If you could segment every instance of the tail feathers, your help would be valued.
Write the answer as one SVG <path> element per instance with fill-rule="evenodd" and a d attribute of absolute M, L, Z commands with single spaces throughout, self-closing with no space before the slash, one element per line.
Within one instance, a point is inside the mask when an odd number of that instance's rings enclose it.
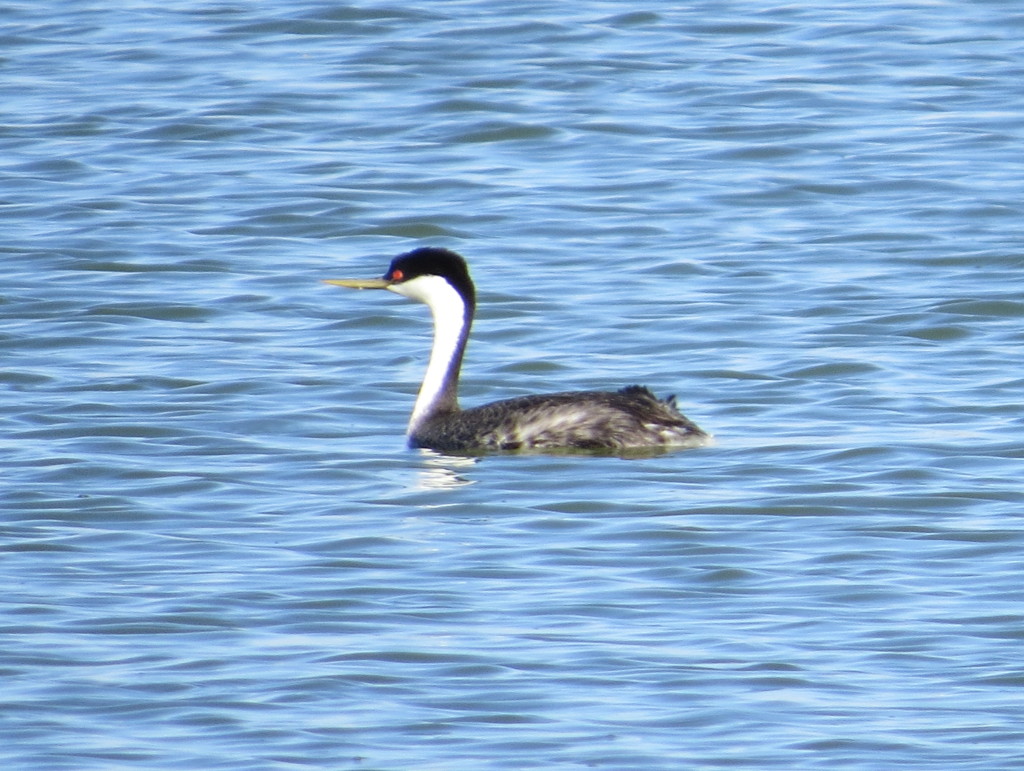
<path fill-rule="evenodd" d="M 670 395 L 664 399 L 660 399 L 647 387 L 640 385 L 632 385 L 620 389 L 619 393 L 625 396 L 636 398 L 648 399 L 657 403 L 662 403 L 674 410 L 678 409 L 676 399 L 676 395 Z"/>

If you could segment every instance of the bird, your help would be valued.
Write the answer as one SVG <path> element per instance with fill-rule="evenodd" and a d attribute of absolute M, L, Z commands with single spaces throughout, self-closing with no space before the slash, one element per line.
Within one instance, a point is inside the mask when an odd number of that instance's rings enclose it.
<path fill-rule="evenodd" d="M 577 391 L 521 396 L 461 410 L 458 401 L 459 375 L 476 309 L 476 292 L 465 258 L 446 248 L 426 246 L 395 256 L 383 278 L 361 279 L 325 279 L 327 284 L 356 289 L 383 289 L 427 305 L 432 313 L 434 333 L 428 364 L 408 423 L 407 440 L 409 447 L 430 449 L 443 454 L 479 454 L 509 452 L 595 451 L 608 453 L 653 452 L 702 446 L 710 443 L 710 436 L 678 410 L 674 396 L 660 400 L 645 386 L 631 385 L 616 391 Z"/>

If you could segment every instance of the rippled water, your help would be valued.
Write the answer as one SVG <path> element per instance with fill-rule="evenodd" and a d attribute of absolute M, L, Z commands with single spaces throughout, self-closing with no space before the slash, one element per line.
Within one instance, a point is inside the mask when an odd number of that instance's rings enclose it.
<path fill-rule="evenodd" d="M 1024 761 L 1021 571 L 1024 200 L 1024 16 L 1012 2 L 628 4 L 543 2 L 111 4 L 6 3 L 0 28 L 0 221 L 3 227 L 0 506 L 3 516 L 0 760 L 10 769 L 680 769 L 1018 769 Z M 464 404 L 538 391 L 648 384 L 717 436 L 717 447 L 645 459 L 525 455 L 459 460 L 404 450 L 401 440 L 429 341 L 425 310 L 395 297 L 330 289 L 319 278 L 380 275 L 391 255 L 423 243 L 454 247 L 471 259 L 482 305 L 465 371 Z"/>

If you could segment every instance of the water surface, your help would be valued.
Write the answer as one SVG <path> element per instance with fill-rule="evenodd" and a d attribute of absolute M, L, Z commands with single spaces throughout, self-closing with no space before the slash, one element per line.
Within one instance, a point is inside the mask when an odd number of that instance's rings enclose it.
<path fill-rule="evenodd" d="M 622 3 L 278 3 L 105 5 L 81 0 L 54 14 L 40 4 L 9 3 L 0 40 L 0 218 L 3 224 L 0 507 L 3 511 L 3 764 L 16 769 L 701 769 L 1013 769 L 1024 761 L 1021 581 L 1021 287 L 1024 19 L 1010 3 L 694 3 L 682 9 Z M 541 391 L 643 384 L 669 395 L 718 440 L 714 448 L 635 460 L 570 456 L 442 457 L 405 450 L 401 439 L 430 341 L 425 309 L 383 293 L 348 293 L 319 284 L 319 278 L 380 275 L 393 254 L 427 243 L 457 249 L 470 259 L 482 304 L 464 372 L 464 404 Z"/>

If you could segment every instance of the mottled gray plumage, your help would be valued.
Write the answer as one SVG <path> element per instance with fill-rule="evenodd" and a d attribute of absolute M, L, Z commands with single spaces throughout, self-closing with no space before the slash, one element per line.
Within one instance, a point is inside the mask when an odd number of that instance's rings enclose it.
<path fill-rule="evenodd" d="M 525 396 L 491 403 L 470 409 L 445 412 L 431 416 L 409 437 L 412 445 L 443 451 L 506 451 L 568 449 L 620 451 L 630 449 L 699 446 L 707 442 L 708 436 L 677 410 L 673 396 L 663 402 L 643 386 L 631 386 L 616 392 L 568 392 Z"/>

